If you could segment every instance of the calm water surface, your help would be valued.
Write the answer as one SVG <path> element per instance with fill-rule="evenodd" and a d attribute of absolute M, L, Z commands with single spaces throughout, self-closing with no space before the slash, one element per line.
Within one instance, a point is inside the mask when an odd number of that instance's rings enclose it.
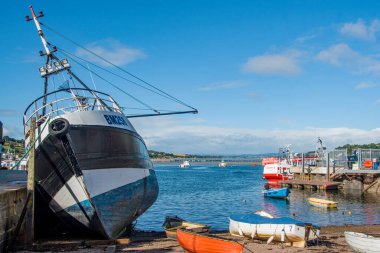
<path fill-rule="evenodd" d="M 175 165 L 159 165 L 155 167 L 160 189 L 158 199 L 152 207 L 137 220 L 137 229 L 162 231 L 162 224 L 166 215 L 176 215 L 187 220 L 211 225 L 213 230 L 227 230 L 229 224 L 228 217 L 235 213 L 247 213 L 258 210 L 264 210 L 278 217 L 287 216 L 303 221 L 312 222 L 318 225 L 373 224 L 380 224 L 380 194 L 370 194 L 362 195 L 354 192 L 346 193 L 335 191 L 335 192 L 291 190 L 289 201 L 264 198 L 261 193 L 263 185 L 266 181 L 262 179 L 262 166 L 232 165 L 225 168 L 220 168 L 216 166 L 193 166 L 184 170 Z M 307 200 L 310 196 L 324 198 L 338 202 L 338 210 L 330 211 L 310 206 Z M 351 216 L 347 212 L 351 210 Z"/>

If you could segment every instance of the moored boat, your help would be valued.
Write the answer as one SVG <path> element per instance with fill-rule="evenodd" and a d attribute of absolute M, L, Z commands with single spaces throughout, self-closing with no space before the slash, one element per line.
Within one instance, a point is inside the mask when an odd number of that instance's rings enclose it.
<path fill-rule="evenodd" d="M 226 167 L 227 165 L 227 164 L 223 159 L 218 165 L 218 167 Z"/>
<path fill-rule="evenodd" d="M 279 157 L 271 157 L 262 159 L 263 173 L 263 178 L 267 180 L 269 184 L 276 185 L 278 181 L 287 180 L 292 179 L 292 174 L 290 170 L 292 166 L 291 162 L 294 156 L 291 150 L 291 145 L 288 145 L 279 149 Z"/>
<path fill-rule="evenodd" d="M 178 229 L 184 229 L 197 233 L 205 233 L 209 232 L 210 228 L 210 226 L 198 223 L 190 222 L 191 221 L 186 221 L 176 216 L 167 216 L 165 219 L 163 226 L 165 232 L 167 237 L 175 239 L 176 237 L 176 233 Z"/>
<path fill-rule="evenodd" d="M 281 199 L 286 199 L 288 196 L 290 192 L 291 191 L 287 188 L 271 188 L 263 190 L 264 197 L 274 198 Z"/>
<path fill-rule="evenodd" d="M 347 244 L 356 252 L 369 253 L 380 253 L 380 238 L 377 238 L 366 234 L 346 231 L 344 233 Z"/>
<path fill-rule="evenodd" d="M 307 242 L 307 241 L 314 240 L 318 237 L 320 228 L 318 226 L 314 226 L 310 223 L 307 223 L 286 217 L 280 218 L 270 218 L 255 214 L 236 214 L 229 217 L 230 222 L 229 229 L 231 235 L 256 239 L 265 240 L 269 243 L 275 241 L 286 243 L 296 247 L 305 247 Z"/>
<path fill-rule="evenodd" d="M 190 166 L 190 165 L 189 161 L 186 160 L 182 162 L 179 166 L 181 168 L 189 168 Z"/>
<path fill-rule="evenodd" d="M 180 228 L 177 232 L 177 240 L 180 245 L 186 252 L 197 253 L 243 253 L 243 245 L 233 241 L 218 238 L 199 234 L 189 231 Z"/>
<path fill-rule="evenodd" d="M 315 198 L 308 198 L 308 203 L 309 201 L 310 205 L 318 207 L 330 209 L 337 208 L 337 202 L 332 201 L 323 199 Z"/>

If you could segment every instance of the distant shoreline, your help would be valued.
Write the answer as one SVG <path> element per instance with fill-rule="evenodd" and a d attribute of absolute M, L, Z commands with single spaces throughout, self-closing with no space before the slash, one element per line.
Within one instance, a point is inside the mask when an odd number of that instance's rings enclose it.
<path fill-rule="evenodd" d="M 261 162 L 257 161 L 258 162 L 248 161 L 226 161 L 228 168 L 228 165 L 250 165 L 254 166 L 261 165 Z M 160 164 L 179 165 L 180 163 L 181 162 L 170 160 L 172 159 L 151 159 L 154 164 Z M 213 164 L 217 166 L 218 165 L 220 161 L 191 161 L 189 158 L 191 165 L 197 164 L 195 165 L 208 165 Z"/>

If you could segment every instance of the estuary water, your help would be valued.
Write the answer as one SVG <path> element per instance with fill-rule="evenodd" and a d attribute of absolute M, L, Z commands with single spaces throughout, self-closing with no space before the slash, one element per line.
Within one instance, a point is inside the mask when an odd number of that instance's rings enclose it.
<path fill-rule="evenodd" d="M 306 222 L 311 222 L 320 226 L 331 225 L 358 224 L 380 224 L 380 194 L 367 193 L 363 195 L 357 192 L 329 191 L 331 192 L 292 189 L 289 197 L 289 201 L 264 198 L 262 194 L 263 185 L 267 182 L 262 177 L 262 167 L 247 165 L 230 165 L 225 168 L 207 165 L 203 166 L 199 165 L 184 169 L 180 168 L 176 165 L 155 165 L 160 191 L 158 198 L 152 207 L 137 220 L 136 228 L 140 230 L 153 231 L 162 231 L 162 224 L 167 215 L 176 215 L 186 220 L 211 225 L 213 230 L 228 230 L 229 222 L 228 217 L 235 213 L 248 213 L 259 210 L 264 210 L 278 217 L 291 217 Z M 307 200 L 308 197 L 324 198 L 338 202 L 338 209 L 330 211 L 310 206 Z"/>

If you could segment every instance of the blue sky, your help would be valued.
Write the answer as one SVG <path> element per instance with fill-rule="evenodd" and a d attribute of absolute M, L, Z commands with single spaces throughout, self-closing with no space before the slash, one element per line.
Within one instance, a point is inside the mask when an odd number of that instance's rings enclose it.
<path fill-rule="evenodd" d="M 292 144 L 295 151 L 313 150 L 318 136 L 331 148 L 348 143 L 361 143 L 380 142 L 379 114 L 380 106 L 380 1 L 106 1 L 69 1 L 64 2 L 38 1 L 9 1 L 4 4 L 0 23 L 3 34 L 0 47 L 1 85 L 0 120 L 5 124 L 5 133 L 15 137 L 22 137 L 22 114 L 27 105 L 42 93 L 42 81 L 37 70 L 44 60 L 37 55 L 42 48 L 33 23 L 25 22 L 24 15 L 30 15 L 28 7 L 32 3 L 36 11 L 42 10 L 45 14 L 41 21 L 54 29 L 96 52 L 118 65 L 152 83 L 198 109 L 199 115 L 185 115 L 133 120 L 136 129 L 145 138 L 148 148 L 169 152 L 186 153 L 233 154 L 272 152 L 285 145 Z M 45 31 L 47 39 L 54 44 L 80 56 L 93 60 L 84 52 L 49 31 Z M 156 99 L 138 93 L 141 99 L 154 103 Z"/>

